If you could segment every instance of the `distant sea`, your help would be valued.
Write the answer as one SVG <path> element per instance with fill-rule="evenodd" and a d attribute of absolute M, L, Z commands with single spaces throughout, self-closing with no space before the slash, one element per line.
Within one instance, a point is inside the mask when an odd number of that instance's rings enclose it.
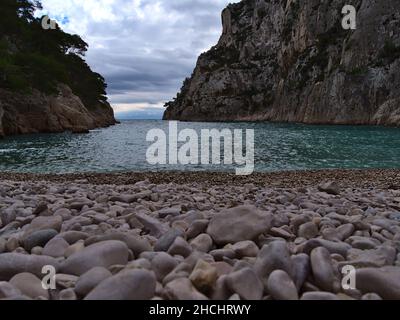
<path fill-rule="evenodd" d="M 193 128 L 199 132 L 202 129 L 255 129 L 255 171 L 271 171 L 344 168 L 351 169 L 374 168 L 400 168 L 400 129 L 368 126 L 316 126 L 297 124 L 247 123 L 179 123 L 179 129 Z M 149 130 L 159 128 L 168 132 L 168 122 L 157 120 L 124 120 L 121 124 L 109 128 L 94 130 L 88 134 L 76 135 L 70 133 L 25 135 L 8 137 L 0 141 L 0 171 L 39 173 L 72 173 L 95 172 L 146 171 L 169 170 L 228 171 L 237 166 L 171 165 L 153 166 L 146 162 L 146 150 L 152 144 L 146 141 L 146 135 Z"/>

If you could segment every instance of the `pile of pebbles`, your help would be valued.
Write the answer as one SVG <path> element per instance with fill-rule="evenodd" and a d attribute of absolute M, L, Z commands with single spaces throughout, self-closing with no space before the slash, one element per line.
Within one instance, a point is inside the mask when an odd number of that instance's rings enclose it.
<path fill-rule="evenodd" d="M 147 180 L 130 185 L 92 184 L 87 180 L 60 182 L 2 180 L 0 186 L 0 299 L 73 300 L 209 300 L 323 300 L 354 299 L 361 300 L 400 299 L 400 190 L 381 188 L 345 188 L 332 181 L 313 186 L 285 188 L 260 186 L 252 183 L 235 185 L 153 183 Z M 355 269 L 354 280 L 355 288 L 343 286 L 346 275 L 343 271 L 350 266 Z M 48 290 L 43 287 L 49 267 L 55 271 L 54 286 Z"/>

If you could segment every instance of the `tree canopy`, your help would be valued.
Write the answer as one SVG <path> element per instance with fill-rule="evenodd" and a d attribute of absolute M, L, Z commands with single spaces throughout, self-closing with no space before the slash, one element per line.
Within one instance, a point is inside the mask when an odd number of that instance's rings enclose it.
<path fill-rule="evenodd" d="M 45 93 L 56 93 L 58 84 L 63 83 L 68 85 L 76 95 L 78 95 L 86 106 L 90 107 L 107 101 L 105 79 L 100 75 L 92 71 L 85 61 L 84 57 L 89 45 L 77 35 L 73 35 L 66 33 L 57 25 L 55 29 L 42 29 L 42 18 L 35 17 L 35 11 L 41 8 L 40 1 L 18 0 L 0 0 L 0 7 L 1 16 L 0 23 L 0 88 L 29 93 L 33 88 Z"/>

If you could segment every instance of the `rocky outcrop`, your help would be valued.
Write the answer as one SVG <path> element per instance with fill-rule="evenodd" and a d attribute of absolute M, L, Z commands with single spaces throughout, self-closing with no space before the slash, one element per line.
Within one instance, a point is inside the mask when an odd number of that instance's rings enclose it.
<path fill-rule="evenodd" d="M 223 33 L 217 45 L 200 56 L 191 78 L 186 79 L 181 91 L 173 101 L 167 103 L 164 119 L 191 121 L 240 121 L 244 120 L 298 122 L 317 124 L 367 124 L 400 125 L 400 8 L 397 0 L 334 0 L 330 1 L 310 0 L 244 0 L 236 4 L 229 5 L 222 13 Z M 357 30 L 344 30 L 342 26 L 342 7 L 349 3 L 357 9 Z"/>
<path fill-rule="evenodd" d="M 64 85 L 59 85 L 59 95 L 46 95 L 35 90 L 30 94 L 17 93 L 6 90 L 0 88 L 0 137 L 8 135 L 34 133 L 48 133 L 70 131 L 79 133 L 100 127 L 104 127 L 112 125 L 116 123 L 114 116 L 113 110 L 108 103 L 100 103 L 96 106 L 85 106 L 79 97 L 73 94 L 70 88 Z"/>

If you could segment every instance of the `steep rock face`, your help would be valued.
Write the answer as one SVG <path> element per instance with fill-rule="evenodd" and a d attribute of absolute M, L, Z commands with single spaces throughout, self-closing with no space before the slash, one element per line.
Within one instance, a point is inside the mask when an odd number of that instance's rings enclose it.
<path fill-rule="evenodd" d="M 8 91 L 0 88 L 0 137 L 8 135 L 45 132 L 49 133 L 70 130 L 74 132 L 84 132 L 96 128 L 109 126 L 116 123 L 114 116 L 113 110 L 109 104 L 103 103 L 96 106 L 86 107 L 82 102 L 79 97 L 73 94 L 70 88 L 64 85 L 59 86 L 59 95 L 49 96 L 36 91 L 29 95 L 18 93 Z"/>
<path fill-rule="evenodd" d="M 186 79 L 182 88 L 176 99 L 166 104 L 164 119 L 190 121 L 226 121 L 261 120 L 311 123 L 400 125 L 400 8 L 398 0 L 244 0 L 239 3 L 229 5 L 222 13 L 223 33 L 217 45 L 200 56 L 191 78 Z M 342 26 L 342 7 L 351 3 L 357 10 L 357 30 L 344 30 Z"/>

